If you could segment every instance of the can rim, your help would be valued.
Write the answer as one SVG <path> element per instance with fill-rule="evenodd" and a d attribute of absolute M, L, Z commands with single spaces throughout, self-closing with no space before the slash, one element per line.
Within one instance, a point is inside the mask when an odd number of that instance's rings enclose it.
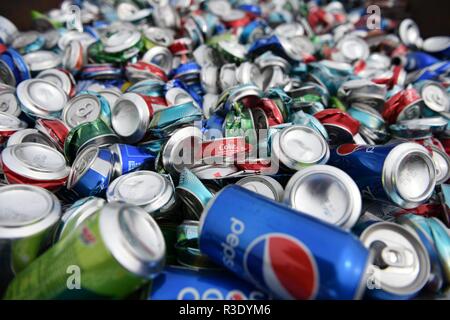
<path fill-rule="evenodd" d="M 269 188 L 273 193 L 275 199 L 274 200 L 278 202 L 279 202 L 283 201 L 284 191 L 284 190 L 281 184 L 276 180 L 271 177 L 262 175 L 255 175 L 251 176 L 248 176 L 241 179 L 236 182 L 236 185 L 238 185 L 242 186 L 249 182 L 260 182 L 266 186 L 270 187 Z M 255 193 L 259 193 L 257 192 L 255 191 Z"/>
<path fill-rule="evenodd" d="M 394 147 L 385 159 L 382 172 L 382 181 L 383 187 L 387 195 L 393 202 L 402 207 L 407 209 L 416 207 L 426 201 L 432 195 L 436 183 L 435 168 L 433 160 L 424 147 L 416 143 L 408 142 L 404 142 Z M 427 187 L 420 196 L 414 197 L 405 196 L 400 191 L 398 187 L 398 176 L 401 165 L 406 160 L 404 159 L 410 156 L 418 156 L 427 164 L 428 171 L 431 178 Z"/>
<path fill-rule="evenodd" d="M 419 268 L 420 272 L 415 279 L 421 280 L 407 286 L 406 288 L 397 288 L 387 285 L 380 279 L 377 279 L 381 282 L 382 290 L 393 294 L 404 295 L 414 294 L 424 287 L 428 279 L 430 272 L 430 267 L 429 256 L 424 246 L 416 234 L 403 226 L 390 222 L 383 221 L 373 224 L 366 228 L 360 236 L 360 240 L 367 249 L 366 241 L 370 234 L 376 231 L 388 229 L 403 236 L 411 245 L 414 249 L 418 257 Z"/>
<path fill-rule="evenodd" d="M 3 163 L 12 171 L 21 176 L 29 179 L 45 181 L 52 180 L 57 180 L 67 178 L 69 174 L 69 168 L 66 164 L 66 160 L 62 154 L 54 148 L 49 146 L 30 142 L 26 142 L 9 147 L 3 150 L 1 154 Z M 14 151 L 18 148 L 26 148 L 28 147 L 46 149 L 46 151 L 51 153 L 61 161 L 61 165 L 59 169 L 51 171 L 46 169 L 42 170 L 30 164 L 25 163 L 18 158 Z"/>
<path fill-rule="evenodd" d="M 295 197 L 296 191 L 301 184 L 307 178 L 318 173 L 327 175 L 331 177 L 337 182 L 344 186 L 348 197 L 349 209 L 342 213 L 342 216 L 334 224 L 344 229 L 349 230 L 355 225 L 361 213 L 362 207 L 362 200 L 360 190 L 352 178 L 345 172 L 335 167 L 327 165 L 314 165 L 299 171 L 293 175 L 286 186 L 284 197 L 284 202 L 296 210 L 297 211 Z M 315 213 L 303 212 L 305 213 L 316 217 Z"/>
<path fill-rule="evenodd" d="M 166 245 L 161 230 L 153 218 L 141 208 L 131 205 L 114 202 L 108 203 L 99 211 L 99 227 L 102 238 L 106 247 L 119 264 L 128 271 L 136 275 L 149 279 L 151 279 L 163 269 L 165 259 Z M 141 237 L 140 241 L 135 241 L 141 245 L 148 242 L 143 240 L 149 240 L 146 235 L 150 231 L 153 233 L 151 237 L 155 243 L 151 244 L 152 248 L 136 248 L 131 244 L 130 233 L 135 235 Z M 147 230 L 143 231 L 143 223 L 147 223 Z"/>
<path fill-rule="evenodd" d="M 137 93 L 132 92 L 128 92 L 119 97 L 114 104 L 111 109 L 111 124 L 115 132 L 123 139 L 127 142 L 131 143 L 135 143 L 139 141 L 144 137 L 150 123 L 150 113 L 146 101 Z M 131 130 L 127 130 L 130 132 L 123 132 L 120 128 L 121 124 L 123 124 L 123 120 L 121 121 L 117 118 L 121 111 L 123 111 L 120 105 L 125 103 L 136 110 L 138 114 L 139 119 L 131 119 L 137 122 L 137 126 Z"/>
<path fill-rule="evenodd" d="M 10 185 L 0 186 L 0 189 L 2 193 L 9 189 L 16 189 L 27 190 L 32 192 L 39 193 L 49 201 L 49 207 L 45 216 L 31 224 L 14 227 L 6 227 L 0 226 L 0 238 L 5 239 L 17 239 L 35 235 L 49 228 L 53 225 L 56 224 L 60 217 L 61 213 L 61 206 L 59 201 L 54 194 L 43 188 L 30 185 Z"/>

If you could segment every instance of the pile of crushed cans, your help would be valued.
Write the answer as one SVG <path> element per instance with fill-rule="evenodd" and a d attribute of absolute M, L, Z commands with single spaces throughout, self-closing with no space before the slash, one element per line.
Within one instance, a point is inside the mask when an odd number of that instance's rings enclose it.
<path fill-rule="evenodd" d="M 371 299 L 449 299 L 450 271 L 450 125 L 450 36 L 423 38 L 416 23 L 410 19 L 393 20 L 369 11 L 363 1 L 230 0 L 92 0 L 88 1 L 63 1 L 60 7 L 46 13 L 31 11 L 33 30 L 20 32 L 7 17 L 0 16 L 0 296 L 4 299 Z"/>

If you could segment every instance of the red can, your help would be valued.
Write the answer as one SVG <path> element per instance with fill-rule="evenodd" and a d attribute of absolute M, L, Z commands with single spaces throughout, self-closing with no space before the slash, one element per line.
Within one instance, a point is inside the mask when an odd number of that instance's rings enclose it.
<path fill-rule="evenodd" d="M 69 133 L 69 129 L 64 122 L 58 119 L 43 119 L 41 118 L 36 120 L 35 128 L 50 139 L 60 151 L 64 151 L 64 144 L 67 137 Z"/>
<path fill-rule="evenodd" d="M 314 117 L 318 119 L 325 127 L 329 135 L 330 140 L 330 144 L 334 145 L 338 145 L 346 143 L 353 143 L 353 138 L 358 132 L 360 127 L 360 123 L 355 119 L 345 112 L 337 109 L 326 109 L 315 114 L 314 113 Z"/>
<path fill-rule="evenodd" d="M 418 93 L 414 88 L 410 88 L 399 92 L 393 96 L 385 103 L 384 108 L 382 115 L 385 120 L 390 124 L 396 123 L 397 121 L 417 118 L 420 116 L 421 110 L 422 99 Z"/>

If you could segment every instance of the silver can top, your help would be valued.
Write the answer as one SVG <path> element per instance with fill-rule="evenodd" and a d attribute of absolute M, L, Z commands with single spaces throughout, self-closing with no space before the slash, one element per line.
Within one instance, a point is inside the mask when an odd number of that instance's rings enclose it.
<path fill-rule="evenodd" d="M 173 43 L 174 39 L 174 35 L 172 30 L 170 29 L 161 28 L 155 27 L 149 27 L 143 30 L 143 32 L 144 36 L 150 40 L 151 42 L 155 43 L 160 46 L 168 47 L 169 46 Z"/>
<path fill-rule="evenodd" d="M 155 46 L 151 48 L 143 55 L 143 56 L 141 60 L 150 63 L 154 64 L 160 67 L 167 74 L 172 70 L 173 56 L 171 52 L 168 48 L 161 46 Z"/>
<path fill-rule="evenodd" d="M 283 196 L 284 192 L 283 188 L 279 182 L 274 179 L 270 177 L 266 176 L 254 175 L 256 176 L 250 176 L 243 178 L 236 182 L 236 184 L 241 186 L 249 190 L 264 196 L 270 199 L 280 202 L 283 200 Z"/>
<path fill-rule="evenodd" d="M 112 162 L 113 156 L 111 152 L 110 157 L 110 161 L 98 157 L 100 150 L 98 146 L 92 145 L 94 146 L 89 146 L 82 150 L 76 157 L 74 161 L 70 170 L 70 174 L 67 183 L 67 189 L 72 189 L 84 175 L 89 169 L 93 169 L 99 174 L 103 176 L 110 177 L 113 170 L 113 166 Z"/>
<path fill-rule="evenodd" d="M 2 112 L 0 112 L 0 131 L 13 131 L 17 130 L 24 129 L 28 126 L 26 123 L 15 116 L 8 113 Z"/>
<path fill-rule="evenodd" d="M 353 61 L 362 59 L 363 60 L 367 59 L 370 53 L 369 48 L 367 44 L 362 38 L 355 36 L 349 36 L 344 37 L 338 42 L 337 47 L 340 52 L 346 61 L 352 62 Z"/>
<path fill-rule="evenodd" d="M 15 239 L 27 237 L 37 234 L 51 227 L 59 220 L 61 213 L 61 206 L 59 200 L 51 192 L 39 187 L 28 185 L 9 185 L 5 186 L 0 186 L 0 239 Z"/>
<path fill-rule="evenodd" d="M 157 275 L 163 268 L 165 259 L 166 247 L 163 235 L 159 227 L 153 218 L 141 208 L 129 204 L 121 203 L 108 203 L 100 210 L 99 225 L 103 241 L 108 249 L 117 261 L 127 270 L 139 276 L 151 279 Z"/>
<path fill-rule="evenodd" d="M 79 200 L 73 204 L 70 208 L 65 211 L 61 218 L 61 224 L 57 232 L 55 241 L 58 241 L 67 236 L 71 231 L 75 229 L 90 217 L 97 212 L 104 206 L 106 202 L 104 199 L 95 197 L 88 197 Z"/>
<path fill-rule="evenodd" d="M 0 112 L 2 112 L 10 114 L 17 117 L 19 116 L 21 112 L 17 99 L 15 95 L 15 89 L 11 90 L 0 90 Z"/>
<path fill-rule="evenodd" d="M 69 75 L 62 71 L 57 69 L 48 69 L 39 73 L 36 77 L 36 78 L 45 80 L 50 82 L 61 88 L 68 96 L 71 92 L 72 88 L 72 83 Z"/>
<path fill-rule="evenodd" d="M 431 147 L 433 154 L 432 158 L 434 162 L 436 170 L 436 183 L 437 185 L 445 183 L 450 177 L 450 158 L 444 150 L 443 152 L 440 148 L 433 146 L 431 146 Z"/>
<path fill-rule="evenodd" d="M 370 226 L 361 234 L 360 239 L 364 246 L 375 252 L 375 258 L 371 269 L 374 282 L 379 284 L 384 291 L 402 296 L 417 293 L 427 283 L 430 272 L 430 262 L 428 254 L 425 248 L 419 239 L 410 231 L 404 227 L 394 223 L 388 222 L 378 222 Z"/>
<path fill-rule="evenodd" d="M 287 167 L 294 170 L 299 170 L 307 166 L 314 164 L 320 164 L 327 163 L 330 153 L 328 144 L 320 133 L 311 128 L 300 125 L 294 125 L 285 128 L 275 134 L 272 141 L 272 153 L 275 161 L 280 161 Z"/>
<path fill-rule="evenodd" d="M 434 190 L 436 182 L 436 170 L 434 162 L 426 148 L 416 143 L 406 142 L 398 145 L 391 151 L 385 160 L 383 168 L 383 185 L 386 192 L 394 203 L 404 208 L 414 208 L 427 201 L 431 196 Z"/>
<path fill-rule="evenodd" d="M 179 174 L 185 168 L 191 168 L 198 162 L 200 147 L 202 140 L 202 133 L 199 128 L 192 126 L 177 129 L 172 135 L 163 147 L 161 155 L 164 168 L 171 174 Z"/>
<path fill-rule="evenodd" d="M 70 170 L 63 155 L 55 149 L 45 145 L 34 143 L 22 143 L 5 148 L 1 154 L 4 165 L 21 176 L 35 180 L 57 180 L 66 178 L 69 174 Z"/>
<path fill-rule="evenodd" d="M 68 101 L 63 110 L 62 117 L 63 121 L 67 124 L 69 128 L 73 128 L 83 123 L 91 122 L 95 120 L 100 117 L 101 111 L 101 107 L 99 99 L 95 95 L 89 94 L 82 94 L 74 97 Z"/>
<path fill-rule="evenodd" d="M 28 65 L 30 69 L 30 71 L 34 72 L 38 72 L 47 69 L 54 68 L 61 65 L 62 61 L 61 56 L 51 51 L 43 50 L 32 52 L 23 56 L 23 58 Z"/>
<path fill-rule="evenodd" d="M 16 132 L 8 138 L 7 145 L 7 147 L 11 147 L 11 146 L 23 143 L 29 142 L 33 143 L 42 144 L 51 147 L 55 147 L 54 143 L 46 136 L 37 130 L 37 129 L 30 128 L 28 129 L 24 129 Z"/>
<path fill-rule="evenodd" d="M 105 52 L 111 53 L 115 53 L 123 51 L 137 44 L 141 38 L 141 34 L 136 30 L 129 28 L 122 28 L 120 29 L 114 30 L 114 32 L 108 36 L 102 37 L 102 41 L 105 47 L 104 48 Z"/>
<path fill-rule="evenodd" d="M 127 143 L 136 143 L 142 139 L 147 131 L 150 120 L 150 113 L 147 104 L 143 98 L 138 94 L 130 92 L 122 95 L 114 104 L 111 109 L 112 116 L 111 119 L 112 126 L 115 132 Z"/>
<path fill-rule="evenodd" d="M 448 112 L 450 108 L 450 99 L 447 92 L 439 83 L 430 81 L 422 87 L 421 92 L 421 96 L 426 106 L 432 110 L 436 112 Z"/>
<path fill-rule="evenodd" d="M 418 26 L 417 25 L 413 20 L 409 19 L 405 19 L 400 23 L 399 28 L 399 35 L 401 40 L 405 45 L 409 47 L 412 46 L 421 47 L 423 40 L 421 37 L 420 31 Z"/>
<path fill-rule="evenodd" d="M 115 201 L 129 203 L 141 207 L 150 214 L 155 213 L 169 203 L 174 195 L 173 185 L 167 178 L 160 174 L 150 171 L 138 171 L 123 175 L 112 182 L 108 188 L 106 195 L 108 202 L 112 202 Z"/>
<path fill-rule="evenodd" d="M 62 89 L 51 82 L 41 79 L 30 79 L 21 82 L 17 87 L 17 96 L 23 106 L 32 114 L 45 117 L 51 114 L 56 114 L 62 111 L 67 101 L 67 95 Z"/>
<path fill-rule="evenodd" d="M 344 229 L 351 229 L 357 221 L 361 213 L 362 203 L 360 192 L 355 182 L 346 173 L 339 169 L 331 166 L 323 165 L 315 165 L 297 172 L 289 181 L 286 187 L 284 202 L 296 210 L 315 217 L 321 220 L 340 227 Z"/>

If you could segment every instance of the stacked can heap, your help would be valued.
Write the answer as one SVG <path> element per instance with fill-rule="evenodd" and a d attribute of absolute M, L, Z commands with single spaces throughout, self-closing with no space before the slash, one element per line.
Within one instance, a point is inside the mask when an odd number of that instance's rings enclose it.
<path fill-rule="evenodd" d="M 119 1 L 95 0 L 87 1 L 63 1 L 60 7 L 46 13 L 31 11 L 33 31 L 19 31 L 7 17 L 0 16 L 0 296 L 4 299 L 357 299 L 449 299 L 450 273 L 450 36 L 444 35 L 423 39 L 413 19 L 391 20 L 382 14 L 405 1 L 379 1 L 380 16 L 362 1 L 242 0 L 133 0 Z"/>

